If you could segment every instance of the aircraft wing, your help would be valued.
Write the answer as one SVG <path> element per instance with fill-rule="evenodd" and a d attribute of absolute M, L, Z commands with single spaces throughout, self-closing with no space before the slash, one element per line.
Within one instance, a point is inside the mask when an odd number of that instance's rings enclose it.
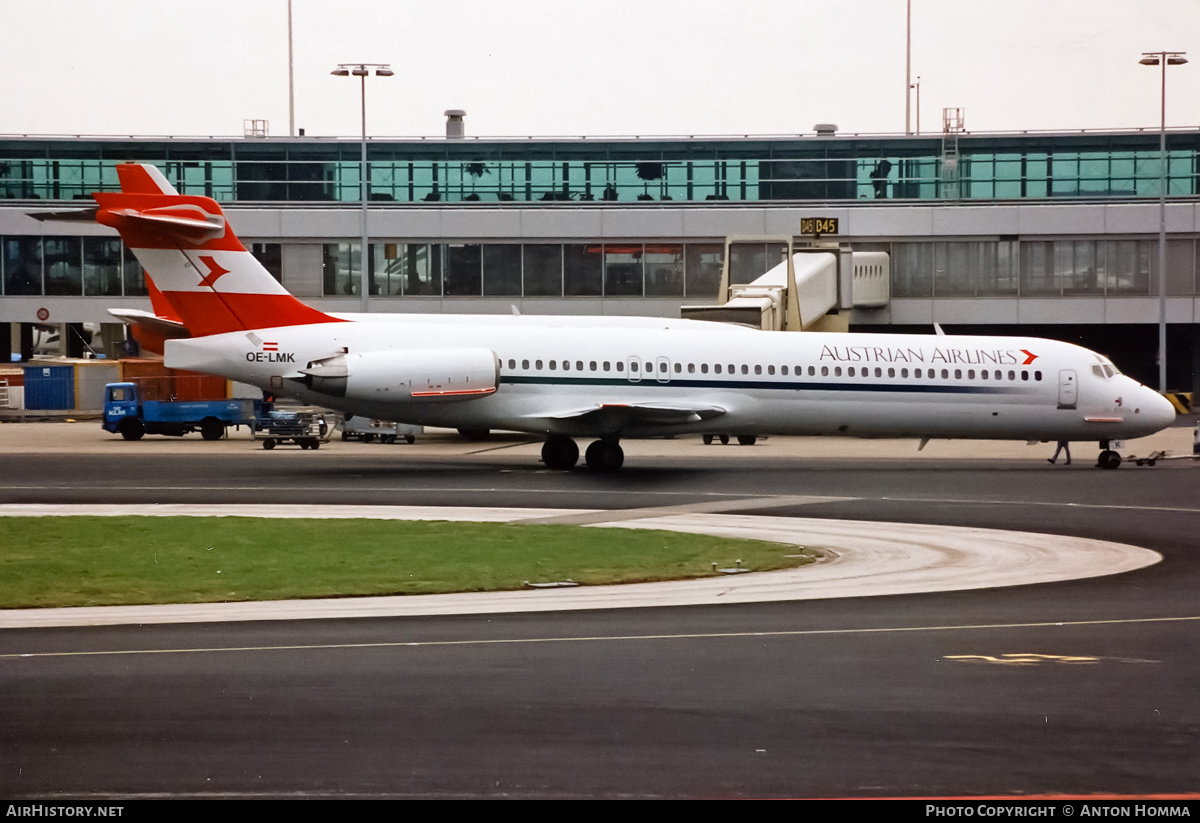
<path fill-rule="evenodd" d="M 185 326 L 179 321 L 157 315 L 153 313 L 135 309 L 110 308 L 107 313 L 128 324 L 145 327 L 152 331 L 162 335 L 168 339 L 184 338 L 190 336 Z"/>
<path fill-rule="evenodd" d="M 726 409 L 712 405 L 632 402 L 634 403 L 602 403 L 580 408 L 530 414 L 525 417 L 558 421 L 587 429 L 616 432 L 627 428 L 678 425 L 716 418 L 726 413 Z"/>

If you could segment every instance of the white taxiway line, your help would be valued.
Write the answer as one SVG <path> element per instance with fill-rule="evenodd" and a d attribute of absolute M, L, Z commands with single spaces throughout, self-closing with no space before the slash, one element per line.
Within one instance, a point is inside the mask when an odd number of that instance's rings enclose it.
<path fill-rule="evenodd" d="M 1090 539 L 987 529 L 821 519 L 695 513 L 659 515 L 659 508 L 634 521 L 628 512 L 613 512 L 613 522 L 593 523 L 587 527 L 657 529 L 767 540 L 824 550 L 825 561 L 795 569 L 684 581 L 498 592 L 225 603 L 0 610 L 0 628 L 101 625 L 499 613 L 718 604 L 838 598 L 976 589 L 1081 579 L 1121 573 L 1152 565 L 1163 559 L 1158 553 L 1134 546 Z M 379 506 L 254 506 L 152 504 L 79 506 L 0 505 L 0 516 L 88 515 L 233 516 L 288 518 L 316 517 L 516 522 L 594 513 L 586 510 Z"/>

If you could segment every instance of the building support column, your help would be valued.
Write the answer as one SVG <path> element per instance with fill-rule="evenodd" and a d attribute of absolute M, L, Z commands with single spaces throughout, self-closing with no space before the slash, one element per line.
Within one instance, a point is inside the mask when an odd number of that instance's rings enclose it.
<path fill-rule="evenodd" d="M 21 361 L 26 362 L 32 360 L 33 352 L 34 329 L 33 324 L 25 323 L 21 323 L 19 330 L 19 346 Z"/>
<path fill-rule="evenodd" d="M 1193 394 L 1193 404 L 1195 404 L 1196 399 L 1200 397 L 1200 324 L 1195 324 L 1191 326 L 1191 374 L 1190 389 Z"/>
<path fill-rule="evenodd" d="M 85 329 L 83 323 L 67 323 L 63 325 L 64 345 L 64 353 L 67 358 L 83 358 L 90 342 L 90 335 Z"/>

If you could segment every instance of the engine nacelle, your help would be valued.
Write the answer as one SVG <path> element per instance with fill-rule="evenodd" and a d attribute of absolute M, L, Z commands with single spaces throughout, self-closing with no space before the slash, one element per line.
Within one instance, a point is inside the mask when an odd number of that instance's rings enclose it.
<path fill-rule="evenodd" d="M 473 398 L 489 395 L 497 390 L 499 376 L 498 363 L 493 352 L 486 349 L 442 349 L 438 350 L 390 350 L 338 355 L 309 363 L 302 371 L 306 385 L 314 391 L 335 397 L 369 401 L 403 403 Z"/>

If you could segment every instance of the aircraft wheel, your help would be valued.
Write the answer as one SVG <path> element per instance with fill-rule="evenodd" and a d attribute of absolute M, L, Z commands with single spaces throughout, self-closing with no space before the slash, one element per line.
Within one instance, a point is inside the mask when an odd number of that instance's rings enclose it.
<path fill-rule="evenodd" d="M 747 446 L 751 446 L 755 444 L 757 439 L 755 435 L 737 435 L 737 441 L 739 445 Z"/>
<path fill-rule="evenodd" d="M 276 445 L 276 441 L 273 439 L 267 439 L 263 441 L 263 450 L 270 450 L 274 449 Z"/>
<path fill-rule="evenodd" d="M 144 424 L 140 419 L 132 417 L 127 417 L 121 421 L 118 427 L 118 431 L 125 440 L 130 441 L 140 440 L 145 434 L 145 428 Z"/>
<path fill-rule="evenodd" d="M 719 435 L 719 439 L 722 445 L 728 445 L 729 441 L 729 435 L 724 434 Z"/>
<path fill-rule="evenodd" d="M 549 437 L 543 445 L 541 452 L 542 461 L 547 468 L 554 470 L 569 470 L 575 466 L 579 457 L 579 448 L 573 439 L 566 437 Z"/>
<path fill-rule="evenodd" d="M 623 450 L 617 442 L 598 440 L 590 444 L 586 451 L 585 459 L 590 469 L 601 472 L 612 472 L 622 468 L 624 456 Z"/>
<path fill-rule="evenodd" d="M 203 439 L 207 441 L 214 441 L 219 439 L 225 435 L 225 425 L 219 420 L 214 417 L 208 417 L 201 421 L 200 430 Z"/>
<path fill-rule="evenodd" d="M 709 434 L 706 434 L 702 437 L 704 445 L 711 445 L 713 441 L 713 435 Z"/>
<path fill-rule="evenodd" d="M 1098 467 L 1106 469 L 1117 469 L 1121 464 L 1121 458 L 1118 452 L 1110 450 L 1105 450 L 1100 453 L 1098 460 Z"/>

